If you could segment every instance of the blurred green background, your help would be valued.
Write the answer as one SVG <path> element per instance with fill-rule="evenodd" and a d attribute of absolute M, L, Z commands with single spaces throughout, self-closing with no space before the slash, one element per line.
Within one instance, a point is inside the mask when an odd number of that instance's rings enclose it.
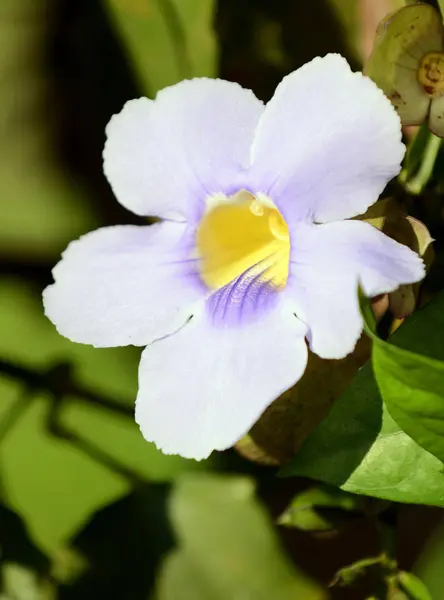
<path fill-rule="evenodd" d="M 201 463 L 163 455 L 144 441 L 132 417 L 137 383 L 138 348 L 99 349 L 73 344 L 59 336 L 42 314 L 41 291 L 51 280 L 51 270 L 67 243 L 81 234 L 102 225 L 142 222 L 117 204 L 102 173 L 101 158 L 106 122 L 128 99 L 142 95 L 153 96 L 159 88 L 191 76 L 219 76 L 252 88 L 261 99 L 268 100 L 282 76 L 318 55 L 339 51 L 358 69 L 368 49 L 378 19 L 400 4 L 395 0 L 362 2 L 355 0 L 41 0 L 0 0 L 0 547 L 2 600 L 96 599 L 161 600 L 352 599 L 369 598 L 372 575 L 354 587 L 328 586 L 339 568 L 380 551 L 379 527 L 372 516 L 356 512 L 321 533 L 276 525 L 276 519 L 295 495 L 312 484 L 300 479 L 279 480 L 274 470 L 252 465 L 230 450 Z M 399 528 L 397 552 L 401 567 L 410 570 L 417 563 L 436 600 L 442 599 L 444 548 L 438 529 L 442 510 L 407 506 L 395 512 Z M 386 519 L 390 526 L 395 518 L 389 509 Z M 432 545 L 425 543 L 434 530 Z"/>

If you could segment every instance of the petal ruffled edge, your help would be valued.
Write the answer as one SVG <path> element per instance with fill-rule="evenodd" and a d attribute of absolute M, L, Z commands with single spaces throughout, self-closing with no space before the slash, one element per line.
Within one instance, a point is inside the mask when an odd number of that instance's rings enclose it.
<path fill-rule="evenodd" d="M 177 333 L 155 343 L 144 350 L 139 371 L 139 392 L 136 404 L 136 419 L 145 438 L 167 454 L 177 454 L 198 460 L 208 457 L 213 450 L 223 450 L 230 447 L 247 432 L 269 404 L 282 393 L 295 384 L 304 372 L 307 360 L 307 347 L 304 339 L 306 328 L 294 315 L 282 300 L 277 308 L 269 312 L 263 319 L 238 328 L 217 326 L 212 323 L 208 310 L 201 313 Z"/>
<path fill-rule="evenodd" d="M 376 201 L 389 180 L 399 172 L 405 148 L 401 140 L 401 123 L 396 111 L 380 89 L 368 78 L 359 73 L 353 73 L 345 59 L 337 54 L 318 57 L 283 79 L 260 119 L 252 147 L 252 185 L 272 198 L 283 214 L 289 226 L 303 219 L 316 222 L 328 222 L 355 216 L 362 213 Z"/>
<path fill-rule="evenodd" d="M 258 121 L 263 111 L 263 103 L 256 98 L 251 90 L 244 89 L 238 84 L 218 79 L 197 78 L 183 81 L 160 91 L 154 101 L 143 98 L 127 102 L 120 113 L 112 117 L 106 129 L 107 139 L 103 153 L 105 174 L 119 202 L 131 211 L 143 216 L 151 215 L 177 220 L 193 220 L 203 211 L 206 198 L 212 194 L 224 192 L 231 187 L 239 172 L 248 167 L 250 147 Z"/>
<path fill-rule="evenodd" d="M 97 347 L 107 347 L 129 345 L 145 345 L 176 330 L 188 320 L 197 306 L 204 302 L 207 292 L 196 275 L 194 263 L 189 261 L 183 244 L 186 239 L 186 225 L 172 222 L 164 222 L 149 226 L 124 226 L 106 227 L 90 233 L 69 245 L 53 272 L 55 283 L 44 289 L 43 298 L 45 314 L 55 325 L 60 334 L 75 342 L 91 344 Z"/>

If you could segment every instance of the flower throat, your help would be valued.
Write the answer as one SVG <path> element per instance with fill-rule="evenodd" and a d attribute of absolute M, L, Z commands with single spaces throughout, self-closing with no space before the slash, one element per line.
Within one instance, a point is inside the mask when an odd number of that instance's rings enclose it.
<path fill-rule="evenodd" d="M 198 254 L 201 260 L 200 276 L 206 285 L 213 290 L 218 290 L 243 274 L 253 277 L 258 277 L 278 289 L 285 287 L 288 278 L 290 247 L 290 237 L 287 224 L 278 209 L 266 199 L 259 199 L 243 189 L 233 196 L 218 203 L 205 214 L 198 228 L 196 240 Z"/>

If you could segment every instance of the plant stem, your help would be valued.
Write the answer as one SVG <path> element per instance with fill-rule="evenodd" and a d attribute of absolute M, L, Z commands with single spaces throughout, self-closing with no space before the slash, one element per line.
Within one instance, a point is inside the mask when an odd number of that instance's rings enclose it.
<path fill-rule="evenodd" d="M 430 133 L 419 168 L 415 176 L 404 184 L 407 191 L 412 194 L 419 195 L 427 184 L 431 177 L 438 153 L 441 145 L 442 139 Z M 444 4 L 444 0 L 440 1 Z"/>
<path fill-rule="evenodd" d="M 30 406 L 30 402 L 32 399 L 32 391 L 28 388 L 26 388 L 22 395 L 16 400 L 10 409 L 0 423 L 0 443 L 2 442 L 19 419 L 28 406 Z"/>

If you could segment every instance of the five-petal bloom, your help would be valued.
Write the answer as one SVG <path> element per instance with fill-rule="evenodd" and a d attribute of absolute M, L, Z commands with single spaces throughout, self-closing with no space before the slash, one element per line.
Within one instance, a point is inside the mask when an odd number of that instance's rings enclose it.
<path fill-rule="evenodd" d="M 304 374 L 308 347 L 323 358 L 342 358 L 353 350 L 363 328 L 357 297 L 358 283 L 369 297 L 395 290 L 399 285 L 419 281 L 425 273 L 420 257 L 364 222 L 348 219 L 362 213 L 375 202 L 389 180 L 398 173 L 404 153 L 399 119 L 389 101 L 370 79 L 352 72 L 343 57 L 332 55 L 314 60 L 285 78 L 266 107 L 248 90 L 228 81 L 205 79 L 185 81 L 159 92 L 154 102 L 145 98 L 131 101 L 109 122 L 104 157 L 104 171 L 119 201 L 135 214 L 160 216 L 160 222 L 150 226 L 121 226 L 99 229 L 70 244 L 54 271 L 55 283 L 44 291 L 45 312 L 62 334 L 74 341 L 100 346 L 145 345 L 140 365 L 136 417 L 145 438 L 165 451 L 199 459 L 233 444 L 251 427 L 266 407 Z"/>

